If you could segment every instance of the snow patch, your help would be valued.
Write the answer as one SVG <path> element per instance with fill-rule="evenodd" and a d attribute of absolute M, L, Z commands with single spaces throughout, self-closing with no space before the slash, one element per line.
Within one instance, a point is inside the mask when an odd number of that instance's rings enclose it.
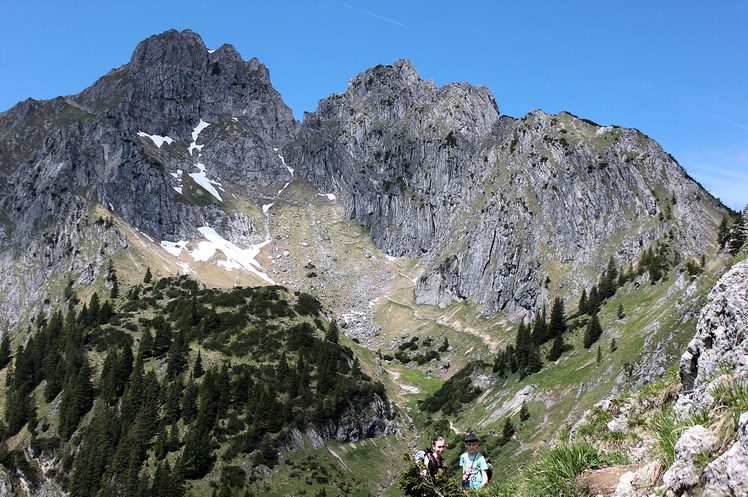
<path fill-rule="evenodd" d="M 218 265 L 228 271 L 235 269 L 243 269 L 251 272 L 271 284 L 276 284 L 265 272 L 263 268 L 255 259 L 263 247 L 270 243 L 270 239 L 258 244 L 252 245 L 247 249 L 242 249 L 219 235 L 212 227 L 202 227 L 197 229 L 205 239 L 198 242 L 195 249 L 190 251 L 188 247 L 189 242 L 185 241 L 172 242 L 163 240 L 159 245 L 177 258 L 184 249 L 196 262 L 207 262 L 219 251 L 223 253 L 225 259 L 217 262 Z M 184 263 L 187 268 L 190 267 Z"/>
<path fill-rule="evenodd" d="M 193 180 L 210 193 L 220 201 L 222 202 L 222 199 L 220 195 L 213 185 L 222 186 L 220 183 L 209 179 L 206 174 L 205 165 L 201 163 L 195 164 L 199 171 L 195 173 L 190 173 L 189 176 L 193 178 Z"/>
<path fill-rule="evenodd" d="M 332 201 L 336 200 L 336 195 L 331 193 L 323 194 L 325 193 L 319 193 L 316 195 L 326 197 L 330 200 Z"/>
<path fill-rule="evenodd" d="M 190 155 L 192 155 L 193 150 L 197 149 L 199 153 L 205 145 L 197 145 L 196 143 L 200 133 L 211 124 L 200 119 L 200 121 L 194 129 L 191 134 L 193 140 L 188 148 Z"/>
<path fill-rule="evenodd" d="M 187 250 L 186 247 L 189 242 L 182 240 L 181 241 L 175 242 L 165 241 L 161 241 L 160 246 L 168 252 L 178 258 L 182 250 Z"/>
<path fill-rule="evenodd" d="M 144 132 L 140 131 L 137 135 L 141 137 L 146 137 L 151 139 L 155 145 L 159 148 L 165 143 L 170 144 L 174 142 L 174 140 L 168 136 L 152 135 L 148 134 Z"/>

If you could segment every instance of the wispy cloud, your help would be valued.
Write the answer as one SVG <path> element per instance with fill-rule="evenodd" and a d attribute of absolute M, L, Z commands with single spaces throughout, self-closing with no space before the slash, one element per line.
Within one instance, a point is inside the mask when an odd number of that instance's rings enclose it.
<path fill-rule="evenodd" d="M 407 27 L 406 25 L 394 20 L 359 8 L 340 2 L 333 0 L 333 3 L 372 17 L 403 27 Z"/>
<path fill-rule="evenodd" d="M 723 121 L 738 127 L 748 130 L 748 126 L 742 124 L 731 120 L 721 116 L 708 112 L 705 113 L 712 117 Z"/>

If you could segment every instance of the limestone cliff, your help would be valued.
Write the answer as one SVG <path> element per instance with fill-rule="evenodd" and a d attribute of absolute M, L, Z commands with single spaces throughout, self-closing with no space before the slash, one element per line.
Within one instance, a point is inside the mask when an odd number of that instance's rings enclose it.
<path fill-rule="evenodd" d="M 520 120 L 501 115 L 488 88 L 454 83 L 440 88 L 420 78 L 408 61 L 398 60 L 391 66 L 378 66 L 352 78 L 345 93 L 333 95 L 321 102 L 317 112 L 306 114 L 298 137 L 283 152 L 319 190 L 337 195 L 347 214 L 369 228 L 375 241 L 392 255 L 424 256 L 427 267 L 417 283 L 417 302 L 442 305 L 467 297 L 483 305 L 486 314 L 502 311 L 522 316 L 535 311 L 548 298 L 544 280 L 550 277 L 551 289 L 572 291 L 595 283 L 595 268 L 602 269 L 612 255 L 621 265 L 634 261 L 654 241 L 667 236 L 685 256 L 703 254 L 710 250 L 713 231 L 723 212 L 718 202 L 689 177 L 681 167 L 653 141 L 636 130 L 597 125 L 564 112 L 554 116 L 535 110 Z"/>

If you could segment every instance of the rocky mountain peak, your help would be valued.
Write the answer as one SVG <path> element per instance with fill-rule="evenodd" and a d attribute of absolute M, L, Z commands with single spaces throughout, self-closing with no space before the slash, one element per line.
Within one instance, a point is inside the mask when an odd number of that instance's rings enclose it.
<path fill-rule="evenodd" d="M 208 51 L 201 37 L 197 34 L 189 30 L 180 31 L 170 30 L 161 34 L 152 36 L 139 43 L 134 51 L 128 66 L 128 72 L 134 76 L 140 74 L 151 74 L 155 72 L 162 72 L 168 67 L 180 72 L 188 69 L 201 70 L 206 67 L 208 56 Z"/>

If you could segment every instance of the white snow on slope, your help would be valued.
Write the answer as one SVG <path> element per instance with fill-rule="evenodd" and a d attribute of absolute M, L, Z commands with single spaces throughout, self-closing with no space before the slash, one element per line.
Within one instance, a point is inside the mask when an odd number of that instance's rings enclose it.
<path fill-rule="evenodd" d="M 196 143 L 200 133 L 211 124 L 200 119 L 200 121 L 191 134 L 193 140 L 188 149 L 191 156 L 194 149 L 196 149 L 200 152 L 205 145 L 197 145 Z"/>
<path fill-rule="evenodd" d="M 197 229 L 206 238 L 197 243 L 197 248 L 191 251 L 187 248 L 188 242 L 184 241 L 175 242 L 163 241 L 159 244 L 177 258 L 184 249 L 196 262 L 208 261 L 219 251 L 223 253 L 225 260 L 218 261 L 218 265 L 229 271 L 233 269 L 246 269 L 271 284 L 276 284 L 265 272 L 262 267 L 255 259 L 265 245 L 271 243 L 269 239 L 259 244 L 253 245 L 246 249 L 242 249 L 231 242 L 221 237 L 212 227 L 202 227 Z"/>
<path fill-rule="evenodd" d="M 159 149 L 164 143 L 170 144 L 174 142 L 174 140 L 168 136 L 152 135 L 146 133 L 141 131 L 142 132 L 138 132 L 138 136 L 150 138 Z"/>
<path fill-rule="evenodd" d="M 331 193 L 323 194 L 324 193 L 319 193 L 316 195 L 326 197 L 330 200 L 333 201 L 336 199 L 336 195 Z"/>
<path fill-rule="evenodd" d="M 223 201 L 220 195 L 213 185 L 222 186 L 219 182 L 208 179 L 205 170 L 205 164 L 199 163 L 195 165 L 198 167 L 199 171 L 195 173 L 190 173 L 189 176 L 197 183 L 210 193 L 220 201 Z"/>
<path fill-rule="evenodd" d="M 178 186 L 173 187 L 178 193 L 182 194 L 183 190 L 182 183 L 182 176 L 183 172 L 181 169 L 177 169 L 176 173 L 171 173 L 172 176 L 177 180 L 177 184 Z"/>

